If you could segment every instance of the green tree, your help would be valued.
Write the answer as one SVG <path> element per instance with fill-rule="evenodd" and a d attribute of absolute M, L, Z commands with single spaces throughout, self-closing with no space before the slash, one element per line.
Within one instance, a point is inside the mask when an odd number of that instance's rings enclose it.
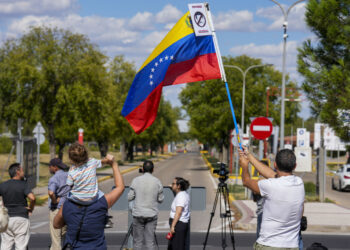
<path fill-rule="evenodd" d="M 133 80 L 135 76 L 136 72 L 135 68 L 133 64 L 126 61 L 122 55 L 119 55 L 114 58 L 109 67 L 109 72 L 110 80 L 114 88 L 115 97 L 114 104 L 114 111 L 115 132 L 114 130 L 115 135 L 114 138 L 121 144 L 122 150 L 122 160 L 127 160 L 125 159 L 133 160 L 133 148 L 135 144 L 135 139 L 137 135 L 135 134 L 125 118 L 121 115 L 121 111 L 128 93 L 130 87 Z M 125 155 L 125 150 L 127 150 L 129 154 Z"/>
<path fill-rule="evenodd" d="M 2 101 L 0 116 L 6 121 L 7 125 L 15 124 L 19 117 L 24 118 L 28 124 L 34 125 L 39 119 L 46 129 L 50 147 L 51 158 L 55 156 L 55 146 L 58 142 L 61 153 L 66 142 L 75 141 L 77 133 L 77 128 L 81 126 L 91 128 L 95 117 L 85 119 L 89 114 L 96 115 L 100 106 L 94 103 L 102 101 L 103 92 L 110 88 L 105 87 L 105 70 L 104 65 L 108 59 L 82 34 L 74 34 L 67 30 L 60 30 L 56 28 L 38 27 L 33 27 L 28 32 L 18 39 L 6 41 L 0 50 L 0 97 Z"/>
<path fill-rule="evenodd" d="M 348 141 L 349 137 L 348 133 L 349 127 L 344 125 L 342 120 L 338 118 L 338 109 L 350 110 L 350 102 L 348 101 L 350 97 L 350 2 L 347 0 L 309 0 L 306 8 L 305 19 L 308 26 L 318 39 L 309 39 L 304 42 L 298 53 L 298 70 L 304 77 L 303 88 L 307 95 L 311 103 L 311 108 L 314 115 L 319 117 L 321 121 L 327 123 L 334 128 L 338 135 L 343 139 Z"/>
<path fill-rule="evenodd" d="M 228 146 L 229 133 L 234 127 L 233 120 L 226 91 L 225 84 L 220 80 L 212 80 L 210 81 L 187 84 L 180 95 L 180 99 L 186 111 L 190 118 L 189 125 L 191 134 L 203 143 L 207 143 L 211 146 L 216 146 L 221 149 L 224 146 Z M 260 67 L 250 70 L 246 77 L 245 114 L 245 124 L 249 124 L 249 117 L 266 116 L 266 87 L 280 87 L 281 73 L 271 67 Z M 241 117 L 242 89 L 242 74 L 236 69 L 227 68 L 226 73 L 236 117 L 238 123 L 240 123 Z M 238 66 L 244 70 L 250 66 L 262 64 L 261 60 L 242 55 L 238 57 L 223 57 L 224 64 Z M 280 102 L 277 96 L 270 96 L 269 103 L 269 116 L 274 118 L 274 123 L 278 125 L 280 112 Z M 298 113 L 299 105 L 286 105 L 286 123 L 293 121 Z M 287 80 L 287 87 L 295 87 L 295 83 Z"/>

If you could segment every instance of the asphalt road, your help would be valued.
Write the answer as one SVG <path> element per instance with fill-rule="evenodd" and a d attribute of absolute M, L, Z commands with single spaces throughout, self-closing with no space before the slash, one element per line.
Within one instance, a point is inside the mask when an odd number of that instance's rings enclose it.
<path fill-rule="evenodd" d="M 336 202 L 337 204 L 349 209 L 350 209 L 350 192 L 348 191 L 343 191 L 333 190 L 331 185 L 331 181 L 332 177 L 330 176 L 326 176 L 326 182 L 325 197 L 326 197 Z M 297 175 L 303 178 L 304 182 L 308 182 L 309 181 L 315 183 L 316 183 L 316 173 L 297 173 Z"/>
<path fill-rule="evenodd" d="M 192 187 L 193 186 L 202 186 L 206 188 L 206 210 L 202 211 L 192 211 L 191 218 L 191 232 L 206 232 L 209 223 L 210 213 L 212 211 L 217 182 L 210 174 L 201 156 L 197 151 L 195 153 L 179 154 L 166 160 L 155 163 L 154 175 L 160 179 L 164 186 L 170 186 L 174 177 L 179 176 L 189 180 Z M 31 231 L 35 233 L 46 233 L 49 231 L 48 220 L 48 211 L 47 207 L 37 207 L 31 219 Z M 128 228 L 128 211 L 118 211 L 110 210 L 110 215 L 114 216 L 112 220 L 114 224 L 113 228 L 105 230 L 110 233 L 126 232 Z M 165 232 L 169 230 L 168 220 L 169 216 L 169 211 L 160 211 L 158 218 L 157 232 Z M 211 232 L 221 232 L 221 221 L 217 212 L 216 212 L 211 227 Z M 112 179 L 99 183 L 99 188 L 105 193 L 110 191 L 114 184 Z M 125 185 L 130 185 L 133 178 L 140 175 L 139 171 L 134 171 L 123 175 L 124 179 Z M 217 207 L 217 211 L 219 210 L 218 205 Z"/>
<path fill-rule="evenodd" d="M 349 249 L 350 243 L 349 235 L 336 235 L 314 234 L 303 235 L 304 249 L 309 246 L 314 242 L 319 242 L 326 246 L 331 250 L 342 250 Z M 235 244 L 236 250 L 251 250 L 255 240 L 255 233 L 234 233 Z M 33 234 L 30 239 L 29 248 L 35 250 L 48 249 L 48 241 L 50 243 L 49 234 Z M 118 233 L 106 233 L 106 237 L 108 249 L 119 249 L 124 238 L 124 234 Z M 210 233 L 206 249 L 211 250 L 222 249 L 222 242 L 220 233 Z M 191 233 L 191 250 L 196 250 L 203 249 L 203 244 L 205 237 L 205 233 Z M 167 241 L 165 238 L 165 233 L 158 233 L 157 238 L 159 246 L 159 249 L 167 249 Z M 226 249 L 232 249 L 231 239 L 227 238 L 228 247 Z"/>

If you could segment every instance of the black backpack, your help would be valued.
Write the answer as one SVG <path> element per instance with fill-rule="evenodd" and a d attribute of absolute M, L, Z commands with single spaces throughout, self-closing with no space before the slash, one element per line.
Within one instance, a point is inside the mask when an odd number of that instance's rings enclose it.
<path fill-rule="evenodd" d="M 327 250 L 329 249 L 320 243 L 316 242 L 315 242 L 305 250 Z"/>

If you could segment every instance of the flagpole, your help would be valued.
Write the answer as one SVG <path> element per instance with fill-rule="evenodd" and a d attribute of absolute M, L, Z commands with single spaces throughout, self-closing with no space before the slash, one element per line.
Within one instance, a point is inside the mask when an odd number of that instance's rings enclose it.
<path fill-rule="evenodd" d="M 208 16 L 209 22 L 211 28 L 213 40 L 219 65 L 220 70 L 222 78 L 222 79 L 225 83 L 227 93 L 228 97 L 234 124 L 237 137 L 237 139 L 240 149 L 243 150 L 242 147 L 241 139 L 239 135 L 239 132 L 235 114 L 228 85 L 225 72 L 219 47 L 216 35 L 216 32 L 213 23 L 211 13 L 209 7 L 209 3 L 205 3 L 206 8 Z"/>

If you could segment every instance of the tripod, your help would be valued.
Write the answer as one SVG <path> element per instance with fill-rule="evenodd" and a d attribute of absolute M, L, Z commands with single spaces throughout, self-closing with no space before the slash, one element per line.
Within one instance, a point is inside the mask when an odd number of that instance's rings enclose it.
<path fill-rule="evenodd" d="M 123 240 L 120 250 L 123 250 L 124 245 L 125 245 L 129 238 L 132 233 L 133 227 L 133 225 L 132 222 L 128 230 L 128 231 Z M 157 244 L 157 249 L 159 250 L 159 247 L 156 235 L 156 233 L 154 233 L 155 240 L 156 246 Z"/>
<path fill-rule="evenodd" d="M 214 202 L 208 227 L 206 236 L 205 241 L 203 245 L 203 250 L 205 250 L 206 247 L 210 229 L 213 217 L 214 217 L 215 211 L 218 201 L 219 200 L 221 224 L 221 235 L 222 249 L 225 249 L 227 246 L 226 239 L 226 235 L 227 231 L 226 227 L 227 221 L 229 224 L 229 231 L 232 244 L 233 250 L 235 250 L 235 241 L 234 237 L 232 221 L 231 217 L 231 213 L 229 205 L 229 194 L 227 186 L 227 185 L 224 181 L 227 179 L 223 179 L 219 178 L 220 182 L 218 186 Z M 224 202 L 224 210 L 222 214 L 222 207 L 221 198 L 223 198 Z"/>

